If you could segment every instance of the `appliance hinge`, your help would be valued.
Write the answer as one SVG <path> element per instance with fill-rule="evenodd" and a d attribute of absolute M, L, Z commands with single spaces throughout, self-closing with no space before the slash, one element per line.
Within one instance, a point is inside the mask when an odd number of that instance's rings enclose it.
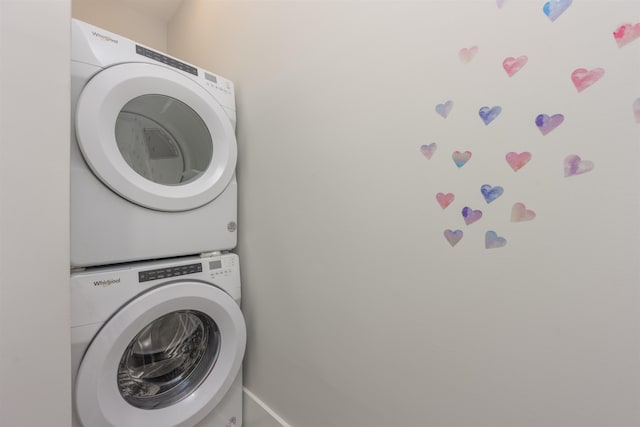
<path fill-rule="evenodd" d="M 203 258 L 208 258 L 217 256 L 221 255 L 221 251 L 212 251 L 210 252 L 204 252 L 200 254 L 200 257 Z"/>

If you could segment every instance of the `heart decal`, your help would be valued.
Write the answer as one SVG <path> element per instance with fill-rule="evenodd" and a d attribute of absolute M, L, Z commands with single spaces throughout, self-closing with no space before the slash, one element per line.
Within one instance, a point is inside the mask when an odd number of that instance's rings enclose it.
<path fill-rule="evenodd" d="M 595 83 L 604 75 L 605 71 L 603 68 L 596 68 L 592 70 L 588 70 L 583 68 L 580 68 L 573 71 L 571 75 L 571 79 L 578 92 L 581 92 Z"/>
<path fill-rule="evenodd" d="M 444 231 L 444 236 L 445 238 L 453 248 L 462 238 L 463 236 L 463 231 L 461 230 L 452 230 L 448 229 Z"/>
<path fill-rule="evenodd" d="M 452 158 L 457 167 L 460 168 L 465 165 L 470 158 L 471 158 L 472 154 L 470 151 L 461 152 L 459 151 L 454 151 L 453 155 L 452 153 Z"/>
<path fill-rule="evenodd" d="M 444 118 L 447 118 L 450 112 L 453 107 L 453 101 L 449 100 L 445 102 L 446 103 L 436 105 L 435 110 L 438 114 Z"/>
<path fill-rule="evenodd" d="M 595 167 L 592 161 L 583 160 L 577 155 L 570 155 L 565 158 L 564 165 L 564 176 L 567 177 L 582 174 L 590 171 Z"/>
<path fill-rule="evenodd" d="M 616 29 L 613 33 L 614 38 L 618 46 L 618 47 L 622 47 L 640 37 L 640 23 L 634 24 L 628 23 L 622 25 Z"/>
<path fill-rule="evenodd" d="M 485 125 L 489 125 L 501 112 L 502 110 L 500 106 L 489 107 L 487 106 L 482 106 L 479 111 L 479 115 Z"/>
<path fill-rule="evenodd" d="M 511 215 L 511 222 L 520 222 L 533 220 L 536 216 L 536 213 L 532 210 L 528 210 L 524 204 L 518 202 L 513 205 Z"/>
<path fill-rule="evenodd" d="M 424 156 L 428 159 L 431 159 L 437 148 L 437 144 L 436 143 L 432 143 L 427 145 L 421 145 L 420 150 Z"/>
<path fill-rule="evenodd" d="M 510 152 L 506 154 L 506 161 L 514 171 L 517 171 L 527 164 L 531 158 L 531 153 L 527 152 L 518 153 L 514 152 Z"/>
<path fill-rule="evenodd" d="M 499 186 L 492 187 L 491 185 L 486 184 L 481 186 L 481 192 L 484 198 L 487 203 L 491 203 L 492 202 L 502 195 L 504 191 L 503 187 Z"/>
<path fill-rule="evenodd" d="M 462 215 L 466 225 L 469 225 L 477 221 L 482 218 L 483 214 L 482 211 L 478 210 L 474 210 L 469 207 L 464 207 L 462 210 Z"/>
<path fill-rule="evenodd" d="M 506 1 L 507 0 L 496 0 L 496 3 L 498 8 L 502 8 L 504 5 Z"/>
<path fill-rule="evenodd" d="M 485 248 L 490 249 L 499 248 L 505 246 L 507 242 L 505 238 L 498 236 L 495 231 L 487 231 L 485 235 Z"/>
<path fill-rule="evenodd" d="M 479 49 L 477 46 L 473 46 L 469 48 L 462 48 L 459 52 L 459 56 L 460 60 L 464 63 L 469 63 L 474 57 L 477 53 Z"/>
<path fill-rule="evenodd" d="M 640 123 L 640 98 L 637 98 L 634 103 L 633 105 L 633 109 L 636 122 L 639 123 Z"/>
<path fill-rule="evenodd" d="M 543 136 L 547 134 L 563 123 L 565 117 L 561 114 L 556 114 L 551 116 L 544 114 L 540 114 L 535 118 L 535 123 L 541 132 Z"/>
<path fill-rule="evenodd" d="M 508 57 L 503 60 L 503 67 L 510 78 L 519 71 L 527 64 L 528 60 L 528 56 L 521 56 L 517 58 L 512 57 Z"/>
<path fill-rule="evenodd" d="M 443 193 L 439 192 L 436 196 L 437 203 L 443 208 L 441 209 L 445 209 L 454 201 L 455 197 L 456 196 L 452 193 Z"/>
<path fill-rule="evenodd" d="M 565 12 L 572 3 L 572 0 L 551 0 L 544 4 L 543 9 L 544 14 L 553 22 L 561 15 Z"/>

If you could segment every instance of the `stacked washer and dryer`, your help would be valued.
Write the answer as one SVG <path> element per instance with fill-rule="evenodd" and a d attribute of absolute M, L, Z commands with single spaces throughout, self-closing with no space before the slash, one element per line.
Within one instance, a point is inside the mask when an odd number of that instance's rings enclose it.
<path fill-rule="evenodd" d="M 233 83 L 214 74 L 97 27 L 73 19 L 71 75 L 72 99 L 71 183 L 71 319 L 74 427 L 230 427 L 242 425 L 242 364 L 246 339 L 245 323 L 240 308 L 240 277 L 238 256 L 228 252 L 236 246 L 237 190 L 236 178 L 235 101 Z"/>

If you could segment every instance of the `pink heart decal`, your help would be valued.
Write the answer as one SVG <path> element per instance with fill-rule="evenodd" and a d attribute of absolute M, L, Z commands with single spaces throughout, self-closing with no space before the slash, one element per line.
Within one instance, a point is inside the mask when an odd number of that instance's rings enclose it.
<path fill-rule="evenodd" d="M 467 161 L 471 158 L 472 154 L 470 151 L 466 151 L 463 153 L 459 151 L 455 151 L 452 155 L 452 158 L 457 167 L 460 168 L 465 165 Z"/>
<path fill-rule="evenodd" d="M 459 55 L 460 59 L 463 63 L 469 63 L 477 53 L 479 49 L 477 46 L 473 46 L 469 48 L 463 48 L 459 51 Z"/>
<path fill-rule="evenodd" d="M 620 26 L 614 31 L 613 35 L 618 47 L 622 47 L 640 37 L 640 23 L 634 24 L 628 23 Z"/>
<path fill-rule="evenodd" d="M 437 148 L 437 144 L 436 143 L 432 143 L 430 144 L 421 146 L 420 149 L 423 155 L 429 159 L 431 159 Z"/>
<path fill-rule="evenodd" d="M 580 68 L 573 71 L 571 75 L 571 79 L 577 90 L 581 92 L 595 83 L 604 75 L 605 71 L 603 68 L 596 68 L 592 70 L 588 70 L 583 68 Z"/>
<path fill-rule="evenodd" d="M 517 171 L 527 164 L 531 158 L 531 153 L 527 152 L 518 153 L 514 152 L 510 152 L 506 154 L 506 161 L 514 171 Z"/>
<path fill-rule="evenodd" d="M 444 236 L 449 243 L 452 247 L 454 246 L 462 239 L 463 235 L 463 231 L 461 230 L 452 230 L 448 229 L 444 231 Z"/>
<path fill-rule="evenodd" d="M 592 161 L 583 160 L 577 155 L 570 155 L 565 158 L 564 165 L 564 176 L 567 177 L 571 176 L 585 173 L 590 171 L 595 167 Z"/>
<path fill-rule="evenodd" d="M 520 222 L 533 220 L 536 216 L 536 213 L 532 210 L 528 210 L 523 203 L 515 203 L 512 208 L 511 219 L 512 222 Z"/>
<path fill-rule="evenodd" d="M 561 114 L 556 114 L 552 116 L 549 116 L 545 114 L 541 114 L 536 117 L 535 122 L 536 125 L 539 129 L 543 135 L 546 135 L 557 127 L 564 122 L 564 116 Z"/>
<path fill-rule="evenodd" d="M 442 208 L 442 209 L 446 209 L 454 200 L 456 196 L 452 193 L 447 193 L 445 194 L 440 192 L 436 194 L 436 199 L 439 204 Z"/>
<path fill-rule="evenodd" d="M 635 117 L 636 122 L 639 123 L 640 123 L 640 98 L 639 98 L 637 99 L 636 99 L 633 105 L 633 109 Z"/>
<path fill-rule="evenodd" d="M 462 215 L 467 226 L 477 221 L 482 218 L 483 214 L 482 211 L 478 210 L 474 210 L 469 207 L 464 207 L 462 210 Z"/>
<path fill-rule="evenodd" d="M 503 62 L 503 68 L 507 73 L 510 78 L 519 71 L 527 64 L 528 60 L 528 56 L 521 56 L 517 58 L 511 57 L 505 58 Z"/>
<path fill-rule="evenodd" d="M 453 107 L 453 101 L 449 100 L 442 104 L 437 104 L 435 108 L 436 112 L 441 116 L 444 118 L 447 118 L 450 112 Z"/>

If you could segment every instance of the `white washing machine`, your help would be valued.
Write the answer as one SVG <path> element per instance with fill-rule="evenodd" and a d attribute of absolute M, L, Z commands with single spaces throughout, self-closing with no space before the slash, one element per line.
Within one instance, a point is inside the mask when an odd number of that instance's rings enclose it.
<path fill-rule="evenodd" d="M 178 256 L 231 249 L 236 246 L 237 188 L 235 173 L 237 150 L 235 135 L 235 96 L 232 82 L 219 76 L 107 31 L 72 19 L 71 79 L 72 103 L 71 184 L 71 266 L 82 267 Z"/>
<path fill-rule="evenodd" d="M 246 342 L 246 328 L 240 308 L 240 282 L 238 258 L 234 253 L 207 257 L 187 257 L 151 262 L 139 262 L 106 267 L 95 267 L 71 273 L 71 327 L 74 412 L 73 427 L 138 427 L 143 426 L 166 427 L 239 427 L 242 423 L 242 379 L 241 368 Z"/>

